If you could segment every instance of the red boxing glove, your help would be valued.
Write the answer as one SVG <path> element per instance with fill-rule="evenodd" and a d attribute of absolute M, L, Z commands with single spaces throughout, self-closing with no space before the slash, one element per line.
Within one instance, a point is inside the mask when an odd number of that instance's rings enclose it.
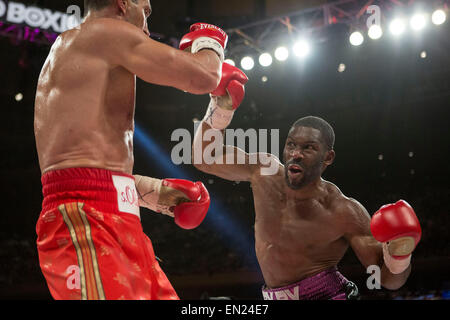
<path fill-rule="evenodd" d="M 227 63 L 223 63 L 222 68 L 222 77 L 218 87 L 210 95 L 217 96 L 224 96 L 229 95 L 232 101 L 232 109 L 236 110 L 241 104 L 245 94 L 245 85 L 249 80 L 245 73 L 239 69 Z"/>
<path fill-rule="evenodd" d="M 174 207 L 174 213 L 175 223 L 183 229 L 193 229 L 198 227 L 203 221 L 208 211 L 210 204 L 210 199 L 209 194 L 203 183 L 199 182 L 194 183 L 190 181 L 178 179 L 163 179 L 163 185 L 183 192 L 191 201 L 182 203 Z"/>
<path fill-rule="evenodd" d="M 187 34 L 181 39 L 179 47 L 182 51 L 189 47 L 192 47 L 191 52 L 194 53 L 198 52 L 204 49 L 210 49 L 214 51 L 218 54 L 221 61 L 224 62 L 224 52 L 228 41 L 228 37 L 226 33 L 220 28 L 216 26 L 210 24 L 204 23 L 195 23 L 190 28 L 190 33 Z"/>
<path fill-rule="evenodd" d="M 372 217 L 370 226 L 372 234 L 375 239 L 383 243 L 387 243 L 389 253 L 393 258 L 400 259 L 408 257 L 417 245 L 421 238 L 421 226 L 413 209 L 405 200 L 401 200 L 393 204 L 383 205 Z"/>
<path fill-rule="evenodd" d="M 248 81 L 248 79 L 244 72 L 237 68 L 227 63 L 222 63 L 222 77 L 218 87 L 211 93 L 211 100 L 206 114 L 203 120 L 214 129 L 221 130 L 225 129 L 231 122 L 235 111 L 242 102 L 245 94 L 245 90 L 244 86 Z"/>

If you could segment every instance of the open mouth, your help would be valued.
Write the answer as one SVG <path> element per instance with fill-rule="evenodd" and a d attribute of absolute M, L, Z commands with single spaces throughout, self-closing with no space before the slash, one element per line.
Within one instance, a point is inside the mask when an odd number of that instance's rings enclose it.
<path fill-rule="evenodd" d="M 303 169 L 298 165 L 296 165 L 292 164 L 288 166 L 288 171 L 293 175 L 299 174 L 303 172 Z"/>

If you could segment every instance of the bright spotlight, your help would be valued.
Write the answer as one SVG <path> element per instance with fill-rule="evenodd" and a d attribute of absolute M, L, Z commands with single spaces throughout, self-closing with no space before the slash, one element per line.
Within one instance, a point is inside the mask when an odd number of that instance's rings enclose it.
<path fill-rule="evenodd" d="M 432 20 L 433 24 L 438 25 L 439 25 L 443 24 L 446 20 L 446 13 L 442 10 L 438 9 L 440 10 L 436 10 L 432 15 Z"/>
<path fill-rule="evenodd" d="M 235 66 L 235 62 L 231 59 L 227 59 L 223 61 L 233 66 Z"/>
<path fill-rule="evenodd" d="M 364 38 L 361 32 L 357 31 L 356 31 L 351 34 L 349 39 L 351 44 L 354 46 L 358 46 L 362 44 L 364 42 Z"/>
<path fill-rule="evenodd" d="M 338 72 L 343 73 L 346 69 L 346 65 L 343 63 L 341 63 L 338 68 Z"/>
<path fill-rule="evenodd" d="M 310 53 L 311 49 L 309 43 L 303 40 L 301 40 L 294 44 L 293 50 L 295 55 L 299 57 L 305 57 Z"/>
<path fill-rule="evenodd" d="M 252 57 L 246 56 L 241 61 L 241 67 L 245 70 L 249 70 L 253 69 L 254 65 L 254 61 Z"/>
<path fill-rule="evenodd" d="M 426 25 L 427 22 L 426 19 L 425 15 L 421 14 L 416 14 L 411 18 L 410 22 L 411 28 L 416 31 L 422 30 Z"/>
<path fill-rule="evenodd" d="M 21 93 L 17 93 L 15 96 L 15 100 L 18 102 L 22 101 L 23 99 L 23 94 Z"/>
<path fill-rule="evenodd" d="M 289 52 L 287 48 L 285 47 L 278 47 L 275 51 L 275 58 L 279 61 L 286 61 L 289 56 Z"/>
<path fill-rule="evenodd" d="M 396 36 L 400 35 L 405 31 L 406 27 L 404 20 L 397 18 L 398 19 L 394 19 L 390 24 L 389 28 L 391 33 Z"/>
<path fill-rule="evenodd" d="M 368 33 L 369 37 L 374 40 L 380 39 L 383 34 L 382 28 L 378 25 L 373 25 L 369 28 Z"/>
<path fill-rule="evenodd" d="M 264 53 L 260 55 L 259 60 L 260 65 L 264 67 L 267 67 L 271 65 L 273 61 L 272 56 L 268 53 Z"/>

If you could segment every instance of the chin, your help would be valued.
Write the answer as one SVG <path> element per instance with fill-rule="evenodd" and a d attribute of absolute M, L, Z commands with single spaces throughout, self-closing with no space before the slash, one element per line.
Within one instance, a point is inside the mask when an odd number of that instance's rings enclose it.
<path fill-rule="evenodd" d="M 296 190 L 301 189 L 304 185 L 303 181 L 298 182 L 295 184 L 291 183 L 288 178 L 286 178 L 286 182 L 288 187 L 291 189 Z"/>

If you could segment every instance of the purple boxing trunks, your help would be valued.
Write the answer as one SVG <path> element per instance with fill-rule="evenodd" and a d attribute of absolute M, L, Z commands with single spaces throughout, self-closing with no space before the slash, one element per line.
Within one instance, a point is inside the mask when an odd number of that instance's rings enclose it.
<path fill-rule="evenodd" d="M 357 298 L 358 292 L 356 285 L 348 280 L 334 267 L 315 275 L 288 286 L 272 289 L 263 286 L 262 292 L 264 300 L 344 300 Z"/>

